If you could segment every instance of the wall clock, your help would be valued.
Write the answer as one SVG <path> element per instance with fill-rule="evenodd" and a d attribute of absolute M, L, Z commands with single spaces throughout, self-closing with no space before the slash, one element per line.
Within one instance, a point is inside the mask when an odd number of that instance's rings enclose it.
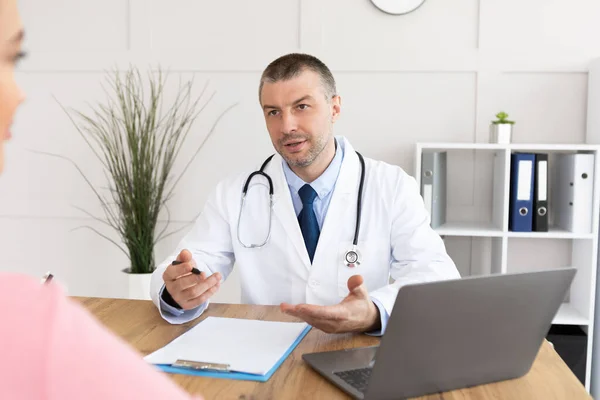
<path fill-rule="evenodd" d="M 374 5 L 382 11 L 391 14 L 398 15 L 410 13 L 418 8 L 423 4 L 425 0 L 371 0 Z"/>

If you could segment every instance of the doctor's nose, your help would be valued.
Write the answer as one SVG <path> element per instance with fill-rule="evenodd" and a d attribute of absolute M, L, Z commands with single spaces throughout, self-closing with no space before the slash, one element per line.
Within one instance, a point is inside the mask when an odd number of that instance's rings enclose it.
<path fill-rule="evenodd" d="M 287 134 L 292 133 L 296 133 L 298 129 L 298 126 L 296 117 L 291 113 L 283 113 L 282 116 L 282 123 L 281 127 L 282 133 Z"/>

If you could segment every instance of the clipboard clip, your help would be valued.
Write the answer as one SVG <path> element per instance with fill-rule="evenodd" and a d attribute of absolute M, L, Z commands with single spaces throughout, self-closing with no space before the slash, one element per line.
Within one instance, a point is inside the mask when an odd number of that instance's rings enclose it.
<path fill-rule="evenodd" d="M 230 365 L 228 364 L 213 363 L 207 362 L 201 362 L 185 360 L 178 359 L 172 366 L 175 367 L 186 368 L 196 370 L 211 370 L 225 372 L 229 372 Z"/>

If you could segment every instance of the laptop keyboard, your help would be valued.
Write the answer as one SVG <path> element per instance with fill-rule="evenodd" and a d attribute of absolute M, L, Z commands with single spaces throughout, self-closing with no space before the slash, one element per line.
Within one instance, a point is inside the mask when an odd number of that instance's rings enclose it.
<path fill-rule="evenodd" d="M 361 368 L 359 369 L 349 370 L 345 371 L 335 372 L 334 374 L 356 389 L 363 394 L 366 389 L 371 374 L 372 368 Z"/>

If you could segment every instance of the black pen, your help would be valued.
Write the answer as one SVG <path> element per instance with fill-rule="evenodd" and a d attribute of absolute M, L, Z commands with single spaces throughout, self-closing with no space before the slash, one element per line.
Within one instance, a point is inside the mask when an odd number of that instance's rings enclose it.
<path fill-rule="evenodd" d="M 42 278 L 42 284 L 49 284 L 51 282 L 53 278 L 53 274 L 49 272 L 47 272 Z"/>
<path fill-rule="evenodd" d="M 202 272 L 195 267 L 193 267 L 192 272 L 193 274 L 200 275 L 201 273 Z M 176 260 L 172 262 L 172 265 L 177 265 L 182 264 L 182 262 L 177 260 Z"/>

